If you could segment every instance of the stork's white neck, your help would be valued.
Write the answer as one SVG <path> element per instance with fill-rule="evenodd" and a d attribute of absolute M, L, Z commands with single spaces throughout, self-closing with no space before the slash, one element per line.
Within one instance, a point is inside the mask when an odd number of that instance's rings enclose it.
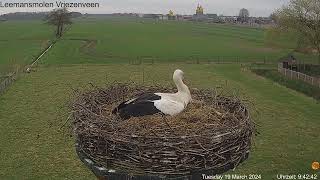
<path fill-rule="evenodd" d="M 186 106 L 191 100 L 191 94 L 188 87 L 183 83 L 182 78 L 178 77 L 174 77 L 173 80 L 177 87 L 178 91 L 176 94 Z"/>
<path fill-rule="evenodd" d="M 177 86 L 178 92 L 185 92 L 185 93 L 189 92 L 189 91 L 188 87 L 184 84 L 181 78 L 175 78 L 173 79 L 176 86 Z"/>

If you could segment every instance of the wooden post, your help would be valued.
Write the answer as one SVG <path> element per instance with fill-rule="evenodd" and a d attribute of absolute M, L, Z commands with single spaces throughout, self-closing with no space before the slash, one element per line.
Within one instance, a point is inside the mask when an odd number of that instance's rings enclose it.
<path fill-rule="evenodd" d="M 287 70 L 288 69 L 284 68 L 284 75 L 287 76 Z"/>
<path fill-rule="evenodd" d="M 288 69 L 284 68 L 284 73 L 286 77 L 286 72 L 287 70 Z"/>

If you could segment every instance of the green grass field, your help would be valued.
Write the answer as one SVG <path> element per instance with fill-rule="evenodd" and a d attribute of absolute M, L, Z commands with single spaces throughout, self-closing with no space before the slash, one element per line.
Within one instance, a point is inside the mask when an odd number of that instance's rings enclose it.
<path fill-rule="evenodd" d="M 319 131 L 320 104 L 315 100 L 243 69 L 238 65 L 234 64 L 226 65 L 215 65 L 178 63 L 179 60 L 185 60 L 192 56 L 204 59 L 214 59 L 219 56 L 223 60 L 232 60 L 237 57 L 242 61 L 264 59 L 273 62 L 290 51 L 290 43 L 286 42 L 284 37 L 278 45 L 270 46 L 265 39 L 265 31 L 261 29 L 238 27 L 223 25 L 214 25 L 202 24 L 144 21 L 146 22 L 134 21 L 97 19 L 78 20 L 67 33 L 44 57 L 32 73 L 23 75 L 0 96 L 0 155 L 1 159 L 0 168 L 0 179 L 94 179 L 93 175 L 81 162 L 76 156 L 73 137 L 69 137 L 68 131 L 63 126 L 69 114 L 68 104 L 71 99 L 73 89 L 85 89 L 91 83 L 101 86 L 105 86 L 113 80 L 142 82 L 142 70 L 145 74 L 145 83 L 151 84 L 155 81 L 164 85 L 172 84 L 172 72 L 177 68 L 184 70 L 190 87 L 203 88 L 209 88 L 221 86 L 239 93 L 243 98 L 250 99 L 260 114 L 254 114 L 260 135 L 255 138 L 253 150 L 249 159 L 239 166 L 236 171 L 227 173 L 248 174 L 261 174 L 263 179 L 276 179 L 276 174 L 319 173 L 311 169 L 311 163 L 316 160 L 320 161 L 319 144 Z M 39 22 L 6 22 L 0 24 L 0 29 L 9 32 L 5 35 L 0 34 L 0 39 L 8 39 L 0 50 L 8 58 L 17 56 L 30 57 L 41 50 L 41 42 L 51 39 L 53 30 Z M 159 62 L 166 62 L 152 65 L 130 65 L 126 63 L 131 59 L 135 59 L 139 56 L 150 56 L 157 57 Z M 35 42 L 34 45 L 22 44 L 26 41 Z M 29 33 L 24 33 L 27 28 L 35 30 Z M 15 53 L 20 50 L 26 54 Z M 1 59 L 3 65 L 7 60 Z M 15 47 L 14 41 L 19 42 Z M 33 27 L 42 27 L 38 29 Z"/>
<path fill-rule="evenodd" d="M 234 26 L 228 25 L 185 22 L 152 21 L 120 18 L 116 19 L 101 18 L 99 19 L 81 19 L 75 20 L 74 24 L 51 52 L 43 59 L 43 63 L 48 64 L 68 64 L 91 63 L 116 63 L 123 62 L 127 63 L 130 60 L 142 59 L 152 57 L 158 62 L 188 61 L 198 59 L 204 61 L 233 61 L 254 62 L 258 61 L 275 62 L 280 58 L 288 54 L 294 47 L 294 41 L 288 36 L 274 37 L 266 34 L 268 31 L 264 29 Z M 35 59 L 39 52 L 46 47 L 54 37 L 54 28 L 47 25 L 42 21 L 10 21 L 0 23 L 0 31 L 5 33 L 0 33 L 0 47 L 1 51 L 0 64 L 0 72 L 8 72 L 16 65 L 23 66 Z M 308 62 L 316 62 L 316 57 L 311 55 L 295 54 L 300 58 Z"/>
<path fill-rule="evenodd" d="M 10 72 L 16 68 L 24 66 L 32 62 L 39 53 L 43 49 L 49 44 L 51 39 L 53 39 L 53 32 L 51 28 L 43 22 L 39 21 L 10 21 L 6 22 L 0 22 L 0 50 L 1 54 L 0 59 L 0 75 Z"/>
<path fill-rule="evenodd" d="M 44 63 L 51 64 L 64 64 L 93 63 L 128 62 L 128 59 L 137 59 L 137 57 L 153 57 L 159 62 L 185 61 L 192 58 L 197 58 L 202 60 L 225 61 L 262 61 L 266 58 L 269 61 L 275 62 L 279 58 L 285 55 L 290 51 L 290 47 L 282 48 L 275 48 L 268 46 L 265 37 L 265 31 L 262 29 L 249 28 L 223 25 L 212 25 L 200 23 L 180 22 L 176 23 L 172 22 L 158 22 L 148 21 L 144 22 L 138 21 L 105 21 L 101 20 L 97 21 L 86 21 L 82 20 L 76 22 L 52 52 L 44 59 Z"/>

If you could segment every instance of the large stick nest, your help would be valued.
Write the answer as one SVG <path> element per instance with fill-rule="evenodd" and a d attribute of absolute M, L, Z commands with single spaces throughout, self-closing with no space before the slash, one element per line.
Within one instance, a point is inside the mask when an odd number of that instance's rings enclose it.
<path fill-rule="evenodd" d="M 121 120 L 118 116 L 111 114 L 112 109 L 123 101 L 146 92 L 174 92 L 175 88 L 168 88 L 153 86 L 139 86 L 131 84 L 124 84 L 117 83 L 106 88 L 95 88 L 89 92 L 83 93 L 77 97 L 72 106 L 74 129 L 79 148 L 91 159 L 97 163 L 109 169 L 115 169 L 133 175 L 157 175 L 174 176 L 189 175 L 194 172 L 208 170 L 217 170 L 225 167 L 226 169 L 235 168 L 247 156 L 251 146 L 251 140 L 254 130 L 254 125 L 250 118 L 248 110 L 241 100 L 235 97 L 229 97 L 218 95 L 214 90 L 191 90 L 193 101 L 188 106 L 185 111 L 178 115 L 173 117 L 157 115 L 147 116 L 125 120 Z"/>

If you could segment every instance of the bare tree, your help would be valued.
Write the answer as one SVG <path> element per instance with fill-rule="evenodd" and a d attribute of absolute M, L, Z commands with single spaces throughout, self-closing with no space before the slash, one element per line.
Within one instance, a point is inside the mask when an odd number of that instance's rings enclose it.
<path fill-rule="evenodd" d="M 249 18 L 249 11 L 247 9 L 243 8 L 242 8 L 239 13 L 239 21 L 243 22 L 241 23 L 248 22 Z"/>
<path fill-rule="evenodd" d="M 65 25 L 72 24 L 71 20 L 71 16 L 72 14 L 65 8 L 61 8 L 63 9 L 55 9 L 49 13 L 45 20 L 48 24 L 56 26 L 56 37 L 60 37 L 63 35 L 63 31 L 65 27 Z"/>
<path fill-rule="evenodd" d="M 317 50 L 319 64 L 320 62 L 320 0 L 291 0 L 289 4 L 276 12 L 276 22 L 278 26 L 277 28 L 281 29 L 283 31 L 294 31 L 298 35 L 297 39 L 299 39 L 298 43 L 298 47 L 301 47 L 301 43 L 304 43 L 304 45 L 307 45 L 316 50 Z"/>

